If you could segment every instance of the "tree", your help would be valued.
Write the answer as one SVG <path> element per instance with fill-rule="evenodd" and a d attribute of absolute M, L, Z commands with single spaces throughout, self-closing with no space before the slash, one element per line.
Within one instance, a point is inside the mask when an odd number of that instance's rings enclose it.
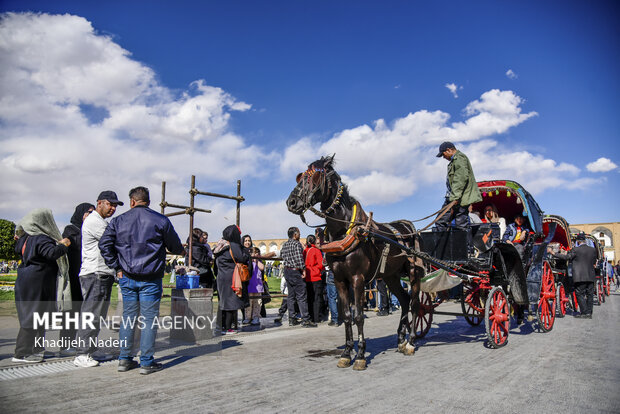
<path fill-rule="evenodd" d="M 14 236 L 16 224 L 12 222 L 4 219 L 0 219 L 0 260 L 16 260 L 20 258 L 15 252 L 15 243 Z"/>

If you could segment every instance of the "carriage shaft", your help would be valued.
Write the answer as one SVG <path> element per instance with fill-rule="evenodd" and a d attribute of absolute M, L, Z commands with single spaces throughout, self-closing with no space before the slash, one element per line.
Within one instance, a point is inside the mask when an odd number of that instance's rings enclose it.
<path fill-rule="evenodd" d="M 417 251 L 413 248 L 408 247 L 399 243 L 398 242 L 380 234 L 369 231 L 364 233 L 372 237 L 379 239 L 404 251 L 408 254 L 419 258 L 441 269 L 449 272 L 449 273 L 458 277 L 464 281 L 469 281 L 475 277 L 461 273 L 455 270 L 449 266 L 434 258 L 426 253 Z"/>

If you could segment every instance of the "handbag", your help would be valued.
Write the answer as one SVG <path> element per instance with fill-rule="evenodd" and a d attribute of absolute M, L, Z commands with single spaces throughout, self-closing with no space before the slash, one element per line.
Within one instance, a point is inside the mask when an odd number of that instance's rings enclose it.
<path fill-rule="evenodd" d="M 238 272 L 239 276 L 240 276 L 241 282 L 248 282 L 250 279 L 250 274 L 248 266 L 241 263 L 237 263 L 235 259 L 231 247 L 230 250 L 229 248 L 231 256 L 232 259 L 235 264 L 235 271 Z"/>
<path fill-rule="evenodd" d="M 265 304 L 271 302 L 271 296 L 269 292 L 269 286 L 267 282 L 268 281 L 263 280 L 263 284 L 262 303 Z"/>

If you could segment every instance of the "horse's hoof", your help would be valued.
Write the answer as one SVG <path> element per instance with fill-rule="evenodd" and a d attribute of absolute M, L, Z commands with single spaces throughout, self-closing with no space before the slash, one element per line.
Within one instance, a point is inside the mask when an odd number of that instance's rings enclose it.
<path fill-rule="evenodd" d="M 404 341 L 398 344 L 398 352 L 404 353 L 405 348 L 407 344 L 407 341 Z"/>
<path fill-rule="evenodd" d="M 364 359 L 362 360 L 355 360 L 354 364 L 353 365 L 353 370 L 360 371 L 362 371 L 366 369 L 366 360 Z"/>
<path fill-rule="evenodd" d="M 402 351 L 404 354 L 409 356 L 414 354 L 415 352 L 415 347 L 409 343 L 407 343 Z"/>
<path fill-rule="evenodd" d="M 349 358 L 345 358 L 341 357 L 337 365 L 340 368 L 348 368 L 351 364 L 351 359 Z"/>

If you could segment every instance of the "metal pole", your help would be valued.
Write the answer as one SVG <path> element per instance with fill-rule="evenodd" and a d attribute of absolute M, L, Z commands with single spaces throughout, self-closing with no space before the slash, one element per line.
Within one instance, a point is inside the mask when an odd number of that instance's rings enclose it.
<path fill-rule="evenodd" d="M 240 213 L 241 193 L 241 180 L 237 180 L 237 199 L 236 204 L 237 202 L 236 217 L 236 224 L 239 228 L 240 226 Z"/>
<path fill-rule="evenodd" d="M 161 214 L 164 214 L 165 206 L 165 200 L 166 182 L 164 181 L 162 181 L 162 188 L 161 192 L 162 196 L 161 201 L 160 207 L 161 205 Z"/>
<path fill-rule="evenodd" d="M 190 210 L 189 214 L 190 218 L 189 247 L 188 258 L 188 266 L 192 266 L 192 254 L 193 238 L 194 216 L 194 202 L 195 192 L 194 194 L 195 186 L 195 177 L 193 174 L 191 177 L 190 201 Z"/>

